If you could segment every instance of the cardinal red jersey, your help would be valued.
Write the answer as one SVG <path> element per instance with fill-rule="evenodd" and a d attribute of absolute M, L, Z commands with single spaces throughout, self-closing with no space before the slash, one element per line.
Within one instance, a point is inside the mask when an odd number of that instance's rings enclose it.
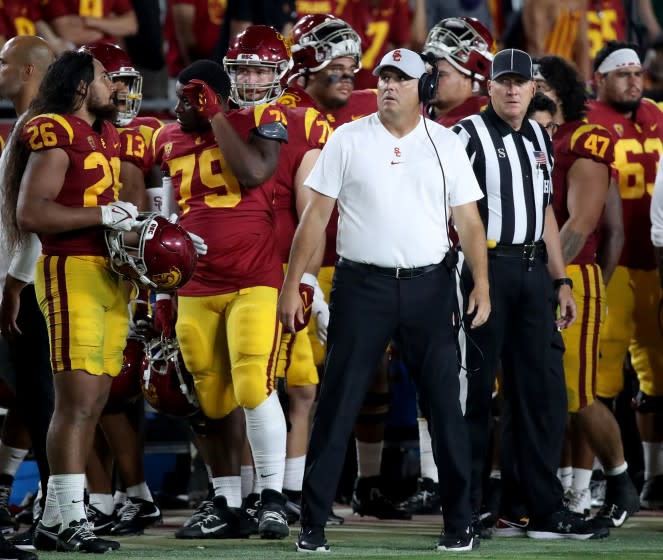
<path fill-rule="evenodd" d="M 614 160 L 614 145 L 612 137 L 609 131 L 600 125 L 590 124 L 579 121 L 573 121 L 561 125 L 553 138 L 553 148 L 555 156 L 555 164 L 553 170 L 553 206 L 560 229 L 569 218 L 567 199 L 568 192 L 567 175 L 575 161 L 581 158 L 591 159 L 610 168 Z M 595 263 L 599 237 L 596 230 L 587 237 L 586 243 L 575 258 L 570 264 L 590 264 Z"/>
<path fill-rule="evenodd" d="M 356 89 L 376 87 L 377 77 L 372 75 L 372 71 L 386 53 L 391 49 L 409 44 L 410 40 L 410 13 L 408 0 L 374 0 L 368 2 L 364 0 L 349 0 L 343 8 L 341 18 L 349 24 L 361 37 L 362 55 L 361 65 L 362 69 L 357 74 Z"/>
<path fill-rule="evenodd" d="M 85 1 L 79 0 L 49 0 L 46 2 L 42 2 L 44 15 L 49 21 L 57 17 L 68 15 L 78 15 L 82 17 L 107 17 L 112 14 L 121 15 L 134 9 L 130 0 L 89 0 Z"/>
<path fill-rule="evenodd" d="M 0 153 L 5 149 L 6 142 L 10 135 L 13 128 L 13 123 L 2 123 L 0 126 Z"/>
<path fill-rule="evenodd" d="M 118 15 L 122 15 L 134 9 L 130 0 L 49 0 L 42 4 L 42 9 L 43 19 L 49 22 L 59 17 L 71 15 L 78 15 L 82 17 L 108 18 L 111 14 Z M 107 40 L 115 41 L 116 39 L 109 34 L 106 34 L 102 41 Z"/>
<path fill-rule="evenodd" d="M 324 115 L 332 129 L 336 129 L 340 125 L 353 121 L 373 113 L 377 112 L 377 90 L 364 90 L 354 91 L 344 106 L 329 112 L 318 107 L 315 101 L 304 89 L 295 86 L 288 87 L 279 99 L 280 104 L 290 107 L 314 107 Z M 338 258 L 336 251 L 336 239 L 338 223 L 338 212 L 335 205 L 326 230 L 326 243 L 322 266 L 333 266 Z"/>
<path fill-rule="evenodd" d="M 436 122 L 446 127 L 450 128 L 463 118 L 479 113 L 485 109 L 488 105 L 490 100 L 487 96 L 471 96 L 460 105 L 451 110 L 447 113 L 436 118 Z"/>
<path fill-rule="evenodd" d="M 625 243 L 619 264 L 629 268 L 649 270 L 655 268 L 654 252 L 650 237 L 651 224 L 649 214 L 650 204 L 660 157 L 663 152 L 663 141 L 661 135 L 663 128 L 663 114 L 656 104 L 649 100 L 643 99 L 633 119 L 628 118 L 615 110 L 607 104 L 599 101 L 591 101 L 587 121 L 604 126 L 611 132 L 614 140 L 615 159 L 613 164 L 617 171 L 622 204 L 624 221 Z"/>
<path fill-rule="evenodd" d="M 377 111 L 377 90 L 371 89 L 354 91 L 349 98 L 347 103 L 343 106 L 331 111 L 326 111 L 322 108 L 318 106 L 316 102 L 304 89 L 297 86 L 289 86 L 278 99 L 279 104 L 288 107 L 313 107 L 326 117 L 333 130 L 341 125 L 358 119 L 373 113 Z"/>
<path fill-rule="evenodd" d="M 176 77 L 185 66 L 184 60 L 180 51 L 176 36 L 174 19 L 171 7 L 175 4 L 191 5 L 195 11 L 192 26 L 196 41 L 195 49 L 189 55 L 192 59 L 209 58 L 213 57 L 216 43 L 219 39 L 227 8 L 227 0 L 169 0 L 164 25 L 164 38 L 167 44 L 166 61 L 170 77 Z"/>
<path fill-rule="evenodd" d="M 295 182 L 295 176 L 305 154 L 312 149 L 321 149 L 326 141 L 331 129 L 325 118 L 315 109 L 311 107 L 284 107 L 282 109 L 286 115 L 288 124 L 288 143 L 282 146 L 277 169 L 272 179 L 275 187 L 276 235 L 279 254 L 282 262 L 287 263 L 294 233 L 298 223 L 294 186 Z"/>
<path fill-rule="evenodd" d="M 0 0 L 0 17 L 3 21 L 4 35 L 6 39 L 20 35 L 36 35 L 37 33 L 35 24 L 42 19 L 40 8 L 41 0 Z"/>
<path fill-rule="evenodd" d="M 347 6 L 352 3 L 351 0 L 295 0 L 295 6 L 296 18 L 300 19 L 306 15 L 313 14 L 330 14 L 345 20 L 344 13 Z"/>
<path fill-rule="evenodd" d="M 609 41 L 624 41 L 626 37 L 626 28 L 627 20 L 623 0 L 589 0 L 587 13 L 588 31 L 588 36 L 590 43 L 590 58 L 593 60 L 600 49 Z"/>
<path fill-rule="evenodd" d="M 245 288 L 260 286 L 281 288 L 283 277 L 282 264 L 277 251 L 274 230 L 274 186 L 271 181 L 254 188 L 242 187 L 228 166 L 211 129 L 196 133 L 182 131 L 178 124 L 172 123 L 155 132 L 153 136 L 151 154 L 172 179 L 175 196 L 181 210 L 180 224 L 186 229 L 202 237 L 208 246 L 207 254 L 200 257 L 193 277 L 179 292 L 186 296 L 207 296 L 233 292 Z M 225 115 L 244 141 L 255 127 L 274 122 L 287 122 L 281 110 L 275 105 L 263 105 L 234 112 Z"/>
<path fill-rule="evenodd" d="M 70 161 L 61 190 L 55 199 L 57 203 L 71 207 L 104 206 L 117 199 L 121 186 L 119 179 L 120 165 L 120 143 L 119 134 L 113 124 L 102 120 L 101 133 L 96 132 L 88 123 L 72 115 L 42 114 L 33 118 L 24 126 L 22 138 L 30 152 L 38 152 L 55 148 L 64 149 Z M 55 234 L 40 234 L 44 255 L 89 255 L 94 256 L 107 255 L 103 226 L 98 226 Z"/>
<path fill-rule="evenodd" d="M 158 119 L 154 117 L 136 117 L 131 122 L 128 127 L 122 127 L 118 128 L 121 142 L 121 161 L 125 161 L 134 164 L 142 171 L 143 175 L 147 174 L 151 167 L 151 158 L 149 148 L 154 131 L 162 127 L 163 123 Z"/>

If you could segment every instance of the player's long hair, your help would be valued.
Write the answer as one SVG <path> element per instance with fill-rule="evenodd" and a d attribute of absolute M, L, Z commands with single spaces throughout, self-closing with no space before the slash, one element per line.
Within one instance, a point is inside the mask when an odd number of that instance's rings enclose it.
<path fill-rule="evenodd" d="M 30 152 L 21 138 L 24 125 L 33 117 L 44 113 L 71 114 L 81 108 L 86 99 L 89 86 L 94 79 L 94 59 L 87 50 L 66 51 L 50 65 L 40 85 L 39 91 L 26 112 L 17 122 L 6 146 L 6 171 L 1 186 L 3 193 L 2 222 L 9 250 L 13 251 L 20 245 L 26 234 L 18 226 L 16 212 L 21 180 L 26 167 Z"/>
<path fill-rule="evenodd" d="M 588 95 L 584 83 L 576 69 L 571 63 L 558 56 L 545 56 L 534 60 L 539 65 L 540 71 L 547 83 L 554 91 L 561 104 L 560 108 L 566 122 L 581 120 L 587 112 Z"/>

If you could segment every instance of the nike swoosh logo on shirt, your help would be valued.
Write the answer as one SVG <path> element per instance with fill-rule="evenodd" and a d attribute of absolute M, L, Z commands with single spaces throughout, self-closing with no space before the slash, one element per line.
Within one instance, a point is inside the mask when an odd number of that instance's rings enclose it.
<path fill-rule="evenodd" d="M 391 165 L 395 165 L 404 163 L 405 162 L 399 161 L 391 161 Z"/>

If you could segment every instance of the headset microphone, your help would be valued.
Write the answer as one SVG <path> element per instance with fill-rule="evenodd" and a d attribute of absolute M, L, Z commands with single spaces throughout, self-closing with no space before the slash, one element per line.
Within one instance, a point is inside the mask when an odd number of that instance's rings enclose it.
<path fill-rule="evenodd" d="M 430 104 L 436 96 L 439 74 L 437 66 L 437 61 L 435 57 L 432 53 L 420 54 L 423 61 L 430 65 L 433 71 L 422 74 L 419 80 L 419 101 L 425 105 Z"/>

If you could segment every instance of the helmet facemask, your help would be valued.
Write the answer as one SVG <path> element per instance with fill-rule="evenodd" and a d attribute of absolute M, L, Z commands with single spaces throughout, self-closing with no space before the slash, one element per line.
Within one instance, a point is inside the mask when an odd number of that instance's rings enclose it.
<path fill-rule="evenodd" d="M 273 101 L 281 95 L 283 88 L 282 84 L 292 65 L 291 59 L 275 62 L 262 61 L 257 55 L 240 54 L 237 59 L 230 60 L 226 58 L 224 62 L 224 68 L 231 81 L 230 99 L 236 104 L 241 107 L 253 106 Z M 272 79 L 264 83 L 238 83 L 238 68 L 244 67 L 267 68 L 272 72 Z"/>
<path fill-rule="evenodd" d="M 342 20 L 328 16 L 312 28 L 301 33 L 291 47 L 295 64 L 295 68 L 289 82 L 299 76 L 319 71 L 326 67 L 335 59 L 343 57 L 349 57 L 354 59 L 356 66 L 355 73 L 361 69 L 361 60 L 362 54 L 361 39 L 354 29 Z M 306 16 L 302 21 L 311 16 Z"/>
<path fill-rule="evenodd" d="M 197 412 L 199 408 L 199 402 L 196 395 L 191 375 L 185 368 L 177 338 L 166 338 L 162 337 L 149 340 L 145 346 L 145 358 L 142 365 L 143 372 L 141 387 L 144 397 L 152 407 L 167 414 L 182 416 L 188 416 Z"/>
<path fill-rule="evenodd" d="M 193 243 L 188 235 L 179 225 L 171 223 L 158 213 L 144 213 L 139 213 L 136 231 L 127 232 L 108 229 L 105 232 L 106 243 L 110 257 L 110 265 L 113 270 L 136 284 L 140 283 L 149 288 L 164 292 L 173 291 L 187 282 L 193 274 L 197 261 L 197 255 Z"/>
<path fill-rule="evenodd" d="M 124 67 L 117 71 L 109 72 L 110 77 L 114 83 L 120 82 L 125 86 L 122 91 L 116 91 L 116 103 L 118 106 L 118 111 L 115 123 L 118 126 L 128 126 L 134 118 L 138 115 L 142 100 L 142 75 L 132 68 L 126 68 Z"/>
<path fill-rule="evenodd" d="M 429 33 L 423 48 L 423 52 L 446 60 L 461 73 L 483 82 L 493 57 L 491 50 L 492 45 L 488 42 L 487 38 L 480 33 L 464 18 L 447 18 L 433 27 Z M 479 25 L 483 30 L 483 25 L 478 23 L 474 25 Z M 486 29 L 483 33 L 489 33 Z M 479 69 L 480 64 L 483 68 Z"/>

